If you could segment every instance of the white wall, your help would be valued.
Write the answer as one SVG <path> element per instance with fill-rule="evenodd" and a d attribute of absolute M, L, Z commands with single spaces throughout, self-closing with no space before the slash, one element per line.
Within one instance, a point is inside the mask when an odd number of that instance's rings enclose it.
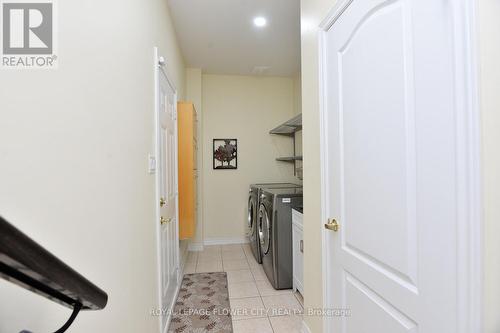
<path fill-rule="evenodd" d="M 301 75 L 300 71 L 299 71 L 292 77 L 294 94 L 293 97 L 294 99 L 293 106 L 294 112 L 293 110 L 294 115 L 299 115 L 302 111 L 302 94 L 301 79 Z"/>
<path fill-rule="evenodd" d="M 484 300 L 485 318 L 484 333 L 500 333 L 500 317 L 499 313 L 500 305 L 500 200 L 500 99 L 499 95 L 500 89 L 500 22 L 499 18 L 500 4 L 499 0 L 480 0 L 479 4 L 480 62 L 480 79 L 483 149 L 482 153 L 483 173 L 483 196 L 485 225 L 484 230 L 484 259 L 485 269 Z"/>
<path fill-rule="evenodd" d="M 202 85 L 204 158 L 203 163 L 203 225 L 205 241 L 244 239 L 249 185 L 256 182 L 295 181 L 292 164 L 274 161 L 276 157 L 289 155 L 293 152 L 292 140 L 286 137 L 269 135 L 269 130 L 292 117 L 294 112 L 294 99 L 293 78 L 203 75 Z M 238 170 L 213 170 L 212 159 L 212 142 L 213 138 L 238 138 Z"/>
<path fill-rule="evenodd" d="M 183 97 L 185 69 L 172 26 L 166 0 L 129 0 L 87 1 L 59 0 L 59 69 L 52 71 L 1 71 L 0 77 L 0 214 L 108 293 L 110 302 L 104 311 L 81 312 L 70 332 L 158 332 L 158 319 L 149 315 L 149 310 L 157 306 L 157 292 L 155 197 L 154 176 L 147 174 L 147 154 L 153 151 L 154 109 L 153 46 L 157 45 L 166 59 L 168 70 Z M 54 332 L 70 316 L 70 310 L 0 279 L 0 332 L 19 332 L 22 328 L 40 332 Z"/>
<path fill-rule="evenodd" d="M 301 77 L 301 73 L 299 72 L 293 77 L 294 101 L 294 115 L 298 115 L 298 114 L 302 113 L 302 96 Z M 302 143 L 302 137 L 303 133 L 302 130 L 295 132 L 295 143 L 296 155 L 299 156 L 303 154 Z M 302 161 L 297 161 L 297 169 L 304 167 Z"/>
<path fill-rule="evenodd" d="M 301 54 L 302 78 L 302 102 L 303 124 L 304 192 L 304 272 L 316 272 L 312 274 L 304 274 L 304 288 L 305 292 L 304 302 L 305 308 L 319 308 L 323 307 L 322 268 L 321 208 L 320 204 L 321 190 L 320 167 L 319 106 L 318 29 L 320 23 L 335 4 L 336 0 L 301 0 L 301 34 L 302 50 Z M 323 317 L 304 316 L 304 320 L 312 332 L 317 333 L 322 332 L 323 326 Z"/>

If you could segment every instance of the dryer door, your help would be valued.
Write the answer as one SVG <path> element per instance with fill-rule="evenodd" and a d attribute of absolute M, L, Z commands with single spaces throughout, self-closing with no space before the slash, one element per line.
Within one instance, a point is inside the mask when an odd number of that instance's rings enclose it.
<path fill-rule="evenodd" d="M 247 224 L 248 222 L 249 233 L 253 234 L 253 228 L 255 216 L 256 204 L 254 196 L 250 195 L 249 197 L 248 204 L 248 219 Z"/>
<path fill-rule="evenodd" d="M 266 255 L 269 253 L 271 241 L 270 236 L 271 238 L 271 222 L 269 218 L 268 212 L 264 204 L 261 204 L 259 209 L 258 220 L 259 240 L 261 245 L 262 255 Z"/>

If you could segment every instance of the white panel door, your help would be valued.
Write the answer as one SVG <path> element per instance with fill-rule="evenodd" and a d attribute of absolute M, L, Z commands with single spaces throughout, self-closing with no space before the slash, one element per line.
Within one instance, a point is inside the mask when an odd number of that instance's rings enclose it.
<path fill-rule="evenodd" d="M 159 70 L 159 79 L 158 124 L 157 135 L 158 173 L 157 177 L 158 183 L 158 202 L 160 215 L 158 223 L 160 224 L 160 257 L 161 291 L 161 308 L 167 311 L 171 308 L 175 299 L 178 282 L 178 245 L 177 208 L 178 183 L 177 178 L 177 144 L 176 95 L 175 91 L 169 82 L 163 70 Z M 165 315 L 162 318 L 162 333 L 167 330 L 169 316 Z"/>
<path fill-rule="evenodd" d="M 339 223 L 338 231 L 325 228 L 327 296 L 331 307 L 350 309 L 350 316 L 327 318 L 328 332 L 368 333 L 458 333 L 457 264 L 457 146 L 452 0 L 354 0 L 323 34 L 323 70 L 325 166 L 325 214 Z"/>

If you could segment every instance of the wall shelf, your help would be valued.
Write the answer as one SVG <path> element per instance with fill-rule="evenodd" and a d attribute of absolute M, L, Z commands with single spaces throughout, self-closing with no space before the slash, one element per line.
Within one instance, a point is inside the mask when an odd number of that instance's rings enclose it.
<path fill-rule="evenodd" d="M 291 119 L 276 127 L 269 132 L 270 134 L 283 135 L 290 136 L 294 136 L 294 134 L 302 129 L 302 114 L 299 114 Z"/>
<path fill-rule="evenodd" d="M 303 157 L 301 156 L 291 156 L 289 157 L 282 157 L 276 158 L 276 161 L 289 162 L 302 161 L 303 159 Z"/>
<path fill-rule="evenodd" d="M 297 168 L 297 161 L 302 161 L 302 156 L 296 156 L 295 135 L 298 131 L 302 130 L 302 114 L 299 114 L 276 127 L 268 132 L 271 134 L 288 136 L 293 139 L 293 155 L 286 157 L 280 157 L 276 158 L 276 161 L 285 162 L 289 162 L 293 163 L 294 169 L 294 175 L 298 177 Z"/>

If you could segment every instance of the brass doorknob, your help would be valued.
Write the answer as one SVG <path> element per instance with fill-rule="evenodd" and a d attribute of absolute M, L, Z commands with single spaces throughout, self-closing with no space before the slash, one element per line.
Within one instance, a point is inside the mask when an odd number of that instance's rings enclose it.
<path fill-rule="evenodd" d="M 168 223 L 172 222 L 171 221 L 171 218 L 164 218 L 162 215 L 160 219 L 161 225 Z"/>
<path fill-rule="evenodd" d="M 328 223 L 327 223 L 324 225 L 326 229 L 331 230 L 335 232 L 337 232 L 339 229 L 339 223 L 334 219 L 329 219 Z"/>
<path fill-rule="evenodd" d="M 160 207 L 163 207 L 166 203 L 166 202 L 165 198 L 161 197 L 160 200 Z"/>

